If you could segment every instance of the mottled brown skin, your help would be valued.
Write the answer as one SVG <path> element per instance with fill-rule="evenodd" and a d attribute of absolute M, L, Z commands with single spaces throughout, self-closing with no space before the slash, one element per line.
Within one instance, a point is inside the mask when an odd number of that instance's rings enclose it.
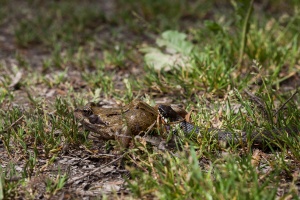
<path fill-rule="evenodd" d="M 80 121 L 87 130 L 97 133 L 100 138 L 107 139 L 116 139 L 120 143 L 122 147 L 127 147 L 132 137 L 137 135 L 146 130 L 156 121 L 158 113 L 156 109 L 141 101 L 134 101 L 131 103 L 123 107 L 117 108 L 104 108 L 92 103 L 87 104 L 84 108 L 80 109 L 76 109 L 74 112 L 75 117 Z"/>

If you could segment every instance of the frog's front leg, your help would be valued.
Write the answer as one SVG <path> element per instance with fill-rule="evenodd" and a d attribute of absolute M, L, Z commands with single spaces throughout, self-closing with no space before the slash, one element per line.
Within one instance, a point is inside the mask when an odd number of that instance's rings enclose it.
<path fill-rule="evenodd" d="M 127 125 L 124 124 L 121 128 L 117 129 L 115 133 L 115 140 L 119 143 L 122 148 L 126 148 L 128 147 L 130 142 L 132 139 L 131 132 Z"/>
<path fill-rule="evenodd" d="M 82 119 L 82 123 L 84 127 L 84 128 L 92 132 L 97 134 L 96 138 L 97 137 L 100 138 L 109 139 L 113 139 L 115 134 L 112 131 L 109 127 L 97 124 L 93 124 L 88 121 L 88 119 L 84 119 L 83 121 Z"/>

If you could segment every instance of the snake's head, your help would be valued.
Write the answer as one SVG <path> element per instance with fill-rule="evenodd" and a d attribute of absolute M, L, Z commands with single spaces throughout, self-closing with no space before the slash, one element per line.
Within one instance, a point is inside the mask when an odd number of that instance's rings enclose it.
<path fill-rule="evenodd" d="M 166 123 L 171 122 L 177 121 L 180 120 L 181 117 L 180 116 L 177 112 L 172 109 L 171 106 L 167 105 L 162 105 L 162 104 L 158 106 L 158 110 L 159 114 Z"/>

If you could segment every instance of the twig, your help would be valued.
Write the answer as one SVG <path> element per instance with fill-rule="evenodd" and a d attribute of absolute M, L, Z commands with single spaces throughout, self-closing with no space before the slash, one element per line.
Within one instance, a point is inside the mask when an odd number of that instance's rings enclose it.
<path fill-rule="evenodd" d="M 283 103 L 280 107 L 273 115 L 273 117 L 277 115 L 279 111 L 283 109 L 286 104 L 299 92 L 298 88 L 292 95 L 292 96 L 287 99 L 285 103 Z"/>
<path fill-rule="evenodd" d="M 14 126 L 21 120 L 24 118 L 24 115 L 23 115 L 20 117 L 14 122 L 9 126 L 2 131 L 5 132 L 7 131 Z"/>
<path fill-rule="evenodd" d="M 152 129 L 156 123 L 156 121 L 154 122 L 149 126 L 147 132 L 146 130 L 145 135 L 149 135 L 148 134 Z"/>
<path fill-rule="evenodd" d="M 79 177 L 75 178 L 72 180 L 68 181 L 66 185 L 73 184 L 75 181 L 85 178 L 85 177 L 93 175 L 94 173 L 101 170 L 102 169 L 103 169 L 108 166 L 116 162 L 122 158 L 128 153 L 126 151 L 124 154 L 115 159 L 108 163 L 103 166 L 97 168 L 90 172 Z"/>

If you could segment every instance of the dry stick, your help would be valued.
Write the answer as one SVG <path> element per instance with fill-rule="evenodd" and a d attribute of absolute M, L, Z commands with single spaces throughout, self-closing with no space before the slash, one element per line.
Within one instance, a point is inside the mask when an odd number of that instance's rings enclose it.
<path fill-rule="evenodd" d="M 71 184 L 72 184 L 76 181 L 80 179 L 82 179 L 88 176 L 90 176 L 94 174 L 95 172 L 99 171 L 112 164 L 124 157 L 127 153 L 126 151 L 124 154 L 115 159 L 108 163 L 103 166 L 99 167 L 88 173 L 74 179 L 70 181 L 68 181 L 66 185 Z"/>
<path fill-rule="evenodd" d="M 292 95 L 292 96 L 287 99 L 285 103 L 283 103 L 280 107 L 273 115 L 273 117 L 277 115 L 279 111 L 283 109 L 286 104 L 299 92 L 298 88 Z"/>
<path fill-rule="evenodd" d="M 152 129 L 156 123 L 156 120 L 155 122 L 151 124 L 148 128 L 148 129 L 145 133 L 145 135 L 149 135 L 148 134 Z"/>
<path fill-rule="evenodd" d="M 0 140 L 3 140 L 1 139 L 5 136 L 3 136 L 5 132 L 6 132 L 13 127 L 20 121 L 24 118 L 24 115 L 23 115 L 20 117 L 9 126 L 8 127 L 1 131 L 0 132 Z M 9 156 L 11 157 L 10 151 L 8 150 L 6 144 L 5 147 L 7 150 Z"/>
<path fill-rule="evenodd" d="M 14 126 L 22 119 L 24 118 L 24 115 L 23 115 L 19 118 L 8 127 L 3 130 L 3 132 L 6 132 L 7 131 Z"/>

